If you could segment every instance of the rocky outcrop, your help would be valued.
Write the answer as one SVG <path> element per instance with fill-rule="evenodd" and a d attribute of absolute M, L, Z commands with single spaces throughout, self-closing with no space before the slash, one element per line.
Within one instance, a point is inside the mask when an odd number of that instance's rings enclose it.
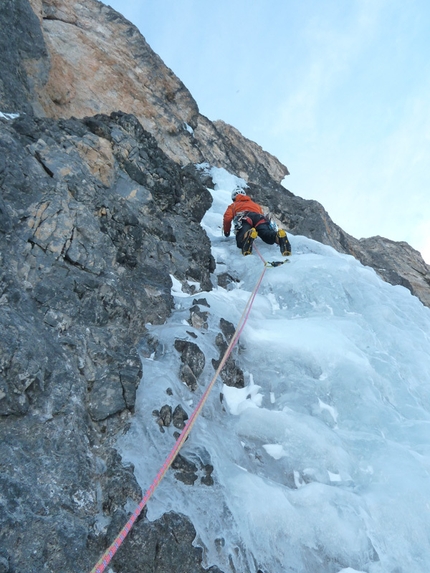
<path fill-rule="evenodd" d="M 152 50 L 136 27 L 116 11 L 96 0 L 18 0 L 17 5 L 11 2 L 0 16 L 2 28 L 15 30 L 17 22 L 20 36 L 14 37 L 7 50 L 10 56 L 6 69 L 9 98 L 4 94 L 0 104 L 8 111 L 19 112 L 32 110 L 35 115 L 56 118 L 82 117 L 119 110 L 136 116 L 144 128 L 152 134 L 166 154 L 182 165 L 207 161 L 239 173 L 247 180 L 254 176 L 248 170 L 250 157 L 259 160 L 252 162 L 252 171 L 260 164 L 270 178 L 280 181 L 289 172 L 278 160 L 222 122 L 217 127 L 200 114 L 195 100 L 183 84 Z M 25 98 L 13 99 L 11 89 L 25 87 Z M 34 46 L 30 42 L 21 49 L 21 36 L 36 38 Z"/>
<path fill-rule="evenodd" d="M 0 52 L 2 56 L 2 62 L 0 78 L 0 111 L 7 112 L 33 113 L 33 108 L 35 101 L 35 83 L 48 75 L 48 53 L 39 21 L 28 0 L 5 0 L 0 3 Z"/>
<path fill-rule="evenodd" d="M 107 113 L 120 109 L 137 117 L 144 128 L 152 133 L 165 151 L 179 160 L 182 164 L 201 161 L 202 157 L 193 144 L 192 137 L 186 126 L 197 126 L 198 109 L 196 103 L 184 85 L 150 48 L 135 26 L 114 10 L 95 0 L 75 1 L 63 0 L 30 0 L 34 10 L 39 17 L 47 54 L 41 68 L 48 73 L 39 74 L 36 66 L 27 66 L 27 74 L 35 78 L 33 106 L 36 114 L 57 118 L 74 116 L 80 118 L 98 113 Z"/>
<path fill-rule="evenodd" d="M 426 264 L 419 252 L 414 249 L 406 242 L 396 242 L 377 236 L 355 242 L 351 246 L 351 253 L 365 265 L 372 267 L 385 280 L 391 284 L 405 286 L 427 306 L 430 307 L 430 266 Z"/>
<path fill-rule="evenodd" d="M 322 205 L 316 201 L 306 200 L 296 196 L 279 185 L 273 182 L 271 187 L 249 184 L 253 196 L 271 212 L 278 221 L 294 234 L 304 235 L 327 245 L 331 246 L 339 252 L 352 255 L 365 265 L 372 267 L 380 277 L 391 284 L 404 286 L 424 304 L 430 307 L 430 266 L 426 264 L 420 253 L 404 242 L 397 242 L 381 237 L 374 237 L 358 240 L 347 233 L 334 223 Z"/>
<path fill-rule="evenodd" d="M 10 35 L 3 35 L 4 51 L 3 82 L 0 86 L 0 107 L 7 112 L 21 111 L 54 118 L 83 117 L 102 112 L 108 114 L 119 109 L 136 117 L 146 130 L 150 132 L 168 156 L 181 165 L 204 162 L 227 169 L 258 188 L 253 190 L 293 233 L 300 233 L 357 257 L 360 261 L 373 267 L 385 280 L 406 286 L 425 303 L 429 304 L 428 284 L 430 268 L 413 249 L 399 262 L 398 255 L 405 252 L 400 243 L 373 238 L 359 242 L 336 226 L 319 203 L 296 197 L 279 184 L 289 172 L 285 166 L 255 143 L 242 136 L 235 128 L 220 121 L 211 122 L 199 113 L 197 104 L 185 86 L 151 49 L 136 27 L 114 10 L 96 0 L 77 1 L 55 0 L 6 0 L 0 8 L 0 27 L 12 31 Z"/>
<path fill-rule="evenodd" d="M 120 549 L 114 560 L 115 570 L 124 573 L 137 573 L 135 571 L 165 573 L 176 571 L 181 572 L 204 573 L 222 573 L 215 565 L 206 570 L 201 566 L 202 558 L 202 550 L 198 547 L 193 547 L 192 543 L 195 538 L 195 531 L 192 525 L 182 516 L 171 513 L 164 516 L 153 525 L 145 521 L 138 521 L 133 529 L 132 539 L 126 541 L 127 546 Z M 117 528 L 122 527 L 122 522 L 118 520 Z"/>
<path fill-rule="evenodd" d="M 211 289 L 210 275 L 214 268 L 209 241 L 199 223 L 212 198 L 191 167 L 183 168 L 169 159 L 133 116 L 115 112 L 110 116 L 63 120 L 39 119 L 24 116 L 9 122 L 0 120 L 0 419 L 2 439 L 0 445 L 2 499 L 0 504 L 1 538 L 0 567 L 1 571 L 89 571 L 105 549 L 110 536 L 131 502 L 139 502 L 141 494 L 130 467 L 124 468 L 113 446 L 119 431 L 124 431 L 134 410 L 136 389 L 141 379 L 141 363 L 137 349 L 149 323 L 163 323 L 173 307 L 171 274 L 184 284 L 183 288 L 191 293 L 198 282 L 205 290 Z M 190 544 L 190 524 L 176 516 L 169 526 L 175 543 Z M 141 522 L 146 531 L 166 526 L 159 523 L 152 525 Z M 128 567 L 137 571 L 141 565 L 127 558 Z M 185 419 L 185 412 L 177 411 L 175 420 Z M 159 571 L 172 571 L 170 560 Z M 194 564 L 200 553 L 190 553 L 190 557 Z M 177 571 L 183 570 L 177 556 Z"/>
<path fill-rule="evenodd" d="M 196 343 L 183 340 L 177 339 L 174 345 L 175 349 L 180 352 L 182 364 L 180 372 L 180 379 L 194 392 L 197 388 L 198 380 L 203 371 L 205 364 L 205 356 Z"/>
<path fill-rule="evenodd" d="M 289 174 L 288 169 L 273 156 L 263 150 L 260 146 L 244 137 L 237 129 L 221 121 L 210 122 L 206 117 L 199 116 L 198 126 L 193 133 L 206 162 L 212 165 L 225 168 L 250 183 L 271 187 L 274 183 L 278 184 Z"/>

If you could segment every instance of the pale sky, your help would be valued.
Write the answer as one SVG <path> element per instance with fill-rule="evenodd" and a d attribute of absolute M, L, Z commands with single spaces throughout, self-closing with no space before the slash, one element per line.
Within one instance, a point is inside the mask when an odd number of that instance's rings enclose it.
<path fill-rule="evenodd" d="M 221 119 L 277 157 L 291 171 L 284 185 L 296 195 L 321 202 L 334 221 L 356 238 L 378 235 L 397 241 L 406 241 L 430 261 L 430 0 L 254 0 L 111 0 L 106 2 L 136 25 L 152 48 L 183 82 L 196 100 L 201 113 L 211 120 Z"/>

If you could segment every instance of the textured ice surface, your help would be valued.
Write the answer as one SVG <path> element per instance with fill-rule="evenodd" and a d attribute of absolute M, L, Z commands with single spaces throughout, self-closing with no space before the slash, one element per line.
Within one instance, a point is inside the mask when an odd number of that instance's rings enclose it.
<path fill-rule="evenodd" d="M 205 463 L 213 464 L 214 486 L 203 485 L 198 478 L 192 487 L 177 480 L 170 469 L 148 504 L 148 517 L 153 520 L 170 509 L 189 516 L 197 529 L 196 543 L 203 547 L 206 567 L 216 563 L 223 571 L 322 573 L 429 573 L 430 563 L 430 311 L 404 288 L 388 285 L 354 259 L 302 236 L 290 236 L 293 252 L 288 264 L 267 270 L 234 358 L 246 374 L 246 389 L 223 388 L 218 380 L 181 453 L 197 464 L 200 479 Z M 227 272 L 241 279 L 227 290 L 219 287 L 201 294 L 210 306 L 208 330 L 195 330 L 186 322 L 195 297 L 181 292 L 179 282 L 174 280 L 175 312 L 166 324 L 149 328 L 159 342 L 159 351 L 149 359 L 143 359 L 143 379 L 138 391 L 136 414 L 132 428 L 120 445 L 123 457 L 135 464 L 137 478 L 145 492 L 174 444 L 173 427 L 161 433 L 151 412 L 165 404 L 182 405 L 190 414 L 214 373 L 210 359 L 219 357 L 214 344 L 221 316 L 236 325 L 264 265 L 256 254 L 243 258 L 232 237 L 221 237 L 222 214 L 230 201 L 231 188 L 244 182 L 220 169 L 211 170 L 217 183 L 212 207 L 202 222 L 211 239 L 218 273 Z M 206 355 L 206 367 L 194 394 L 179 380 L 180 356 L 172 347 L 176 337 L 197 343 Z M 276 246 L 267 246 L 257 239 L 255 244 L 266 260 L 280 259 Z"/>

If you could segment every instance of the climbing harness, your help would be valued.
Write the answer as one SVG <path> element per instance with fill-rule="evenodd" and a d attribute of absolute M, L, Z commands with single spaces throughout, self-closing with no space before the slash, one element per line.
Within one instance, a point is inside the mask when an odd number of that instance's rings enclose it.
<path fill-rule="evenodd" d="M 275 262 L 269 263 L 265 261 L 260 252 L 256 250 L 264 265 L 263 269 L 249 298 L 246 305 L 234 334 L 220 363 L 212 379 L 186 423 L 180 435 L 152 483 L 135 510 L 114 541 L 94 567 L 90 573 L 103 573 L 129 532 L 157 487 L 170 467 L 189 434 L 208 397 L 210 392 L 227 360 L 238 341 L 248 319 L 254 301 L 263 279 L 265 273 L 268 267 L 275 267 L 280 265 L 287 261 Z"/>
<path fill-rule="evenodd" d="M 264 223 L 268 224 L 272 230 L 277 231 L 277 226 L 275 222 L 271 219 L 270 215 L 259 215 L 262 217 L 258 221 L 254 223 L 250 216 L 246 213 L 249 213 L 245 211 L 246 212 L 240 212 L 236 214 L 233 220 L 233 226 L 236 233 L 242 228 L 243 222 L 248 223 L 251 227 L 255 228 Z"/>

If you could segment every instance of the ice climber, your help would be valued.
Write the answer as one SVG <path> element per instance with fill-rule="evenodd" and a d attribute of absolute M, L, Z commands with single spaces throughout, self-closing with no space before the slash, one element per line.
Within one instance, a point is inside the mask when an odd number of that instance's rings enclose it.
<path fill-rule="evenodd" d="M 282 256 L 287 256 L 291 255 L 291 246 L 287 237 L 286 231 L 281 229 L 277 230 L 275 225 L 263 214 L 263 209 L 248 196 L 242 188 L 236 188 L 231 195 L 233 203 L 228 206 L 224 214 L 223 221 L 223 232 L 226 237 L 230 236 L 231 227 L 233 222 L 237 245 L 242 251 L 243 255 L 248 255 L 252 253 L 253 240 L 258 236 L 267 244 L 271 244 L 278 243 Z"/>

